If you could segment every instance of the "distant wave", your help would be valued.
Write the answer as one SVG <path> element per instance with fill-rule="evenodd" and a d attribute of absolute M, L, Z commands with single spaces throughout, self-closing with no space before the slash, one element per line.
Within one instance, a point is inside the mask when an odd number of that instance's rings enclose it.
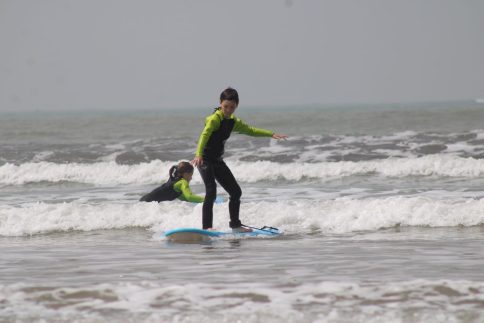
<path fill-rule="evenodd" d="M 308 163 L 281 163 L 266 161 L 249 162 L 233 161 L 228 163 L 238 180 L 245 182 L 270 181 L 274 180 L 301 181 L 308 179 L 328 179 L 351 176 L 374 175 L 389 177 L 426 176 L 461 177 L 475 178 L 484 175 L 484 159 L 465 158 L 449 155 L 431 155 L 418 158 L 390 158 L 381 160 L 353 162 L 349 161 Z M 154 184 L 162 182 L 167 178 L 168 170 L 176 162 L 161 161 L 157 160 L 149 163 L 143 163 L 135 165 L 120 165 L 114 162 L 103 162 L 91 164 L 70 163 L 66 164 L 58 164 L 49 162 L 27 163 L 18 165 L 6 164 L 0 167 L 0 184 L 9 185 L 20 185 L 28 183 L 45 182 L 74 182 L 101 185 L 142 184 Z M 194 183 L 201 183 L 199 174 L 195 171 Z"/>
<path fill-rule="evenodd" d="M 391 133 L 384 135 L 356 134 L 328 134 L 297 136 L 291 136 L 287 141 L 280 141 L 242 136 L 231 137 L 227 153 L 230 159 L 247 162 L 262 160 L 283 163 L 307 163 L 349 161 L 354 162 L 380 160 L 388 158 L 414 158 L 438 154 L 442 155 L 446 154 L 462 157 L 484 158 L 484 128 L 460 132 L 435 132 L 409 131 Z M 17 164 L 47 162 L 60 164 L 114 162 L 125 165 L 134 165 L 159 160 L 175 160 L 193 157 L 194 143 L 184 135 L 183 137 L 168 137 L 105 143 L 103 144 L 86 142 L 82 143 L 66 143 L 54 144 L 47 142 L 23 144 L 17 145 L 8 143 L 0 144 L 0 165 L 7 163 Z"/>
<path fill-rule="evenodd" d="M 309 233 L 315 231 L 331 233 L 342 233 L 405 226 L 448 227 L 480 225 L 484 223 L 484 200 L 457 198 L 443 200 L 424 197 L 407 197 L 398 196 L 385 198 L 359 199 L 342 198 L 316 201 L 311 200 L 247 202 L 243 204 L 241 215 L 242 221 L 249 225 L 270 225 L 279 227 L 288 233 Z M 78 202 L 51 204 L 41 202 L 16 206 L 0 205 L 0 236 L 18 236 L 49 233 L 59 231 L 63 232 L 74 230 L 87 231 L 105 229 L 119 229 L 131 227 L 147 227 L 155 233 L 178 227 L 200 227 L 202 206 L 176 201 L 167 203 L 99 204 L 85 204 Z M 214 205 L 214 227 L 221 229 L 228 229 L 228 204 Z"/>

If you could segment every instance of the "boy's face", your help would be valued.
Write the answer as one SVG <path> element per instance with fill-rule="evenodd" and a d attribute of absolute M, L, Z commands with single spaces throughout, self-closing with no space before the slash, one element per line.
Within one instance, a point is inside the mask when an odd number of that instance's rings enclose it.
<path fill-rule="evenodd" d="M 235 101 L 223 100 L 220 104 L 221 110 L 223 113 L 225 118 L 229 118 L 235 111 L 237 107 L 237 103 Z"/>

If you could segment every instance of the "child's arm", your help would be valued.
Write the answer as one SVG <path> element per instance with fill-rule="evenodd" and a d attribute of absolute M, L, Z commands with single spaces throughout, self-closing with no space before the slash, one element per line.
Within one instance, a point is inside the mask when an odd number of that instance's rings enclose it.
<path fill-rule="evenodd" d="M 188 182 L 186 180 L 182 179 L 175 184 L 174 187 L 175 190 L 182 193 L 179 197 L 181 200 L 189 202 L 201 203 L 204 202 L 204 198 L 200 196 L 193 194 L 190 189 Z"/>
<path fill-rule="evenodd" d="M 258 128 L 252 127 L 247 124 L 240 119 L 239 118 L 235 118 L 234 131 L 243 134 L 256 137 L 271 137 L 275 134 L 272 131 Z"/>
<path fill-rule="evenodd" d="M 219 116 L 215 114 L 212 115 L 208 117 L 207 117 L 206 121 L 205 126 L 199 138 L 196 152 L 195 156 L 197 157 L 201 157 L 203 153 L 203 151 L 213 131 L 217 130 L 220 126 L 221 121 Z"/>

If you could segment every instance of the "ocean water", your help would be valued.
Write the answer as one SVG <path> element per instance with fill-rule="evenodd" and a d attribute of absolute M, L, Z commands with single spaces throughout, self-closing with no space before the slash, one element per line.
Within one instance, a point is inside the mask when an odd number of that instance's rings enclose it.
<path fill-rule="evenodd" d="M 0 322 L 417 322 L 484 322 L 484 103 L 466 101 L 408 104 L 297 106 L 278 108 L 238 108 L 237 115 L 251 125 L 290 135 L 286 142 L 233 134 L 226 144 L 226 161 L 242 187 L 241 221 L 252 226 L 270 225 L 280 228 L 285 234 L 275 238 L 226 238 L 203 244 L 173 244 L 163 239 L 163 231 L 179 227 L 201 227 L 201 205 L 181 202 L 138 203 L 140 196 L 166 181 L 169 168 L 179 161 L 192 159 L 204 118 L 212 108 L 149 111 L 1 113 L 0 118 Z M 228 230 L 228 195 L 220 188 L 219 193 L 226 201 L 214 207 L 214 224 L 217 229 Z M 194 192 L 203 195 L 204 185 L 196 171 L 191 185 Z"/>

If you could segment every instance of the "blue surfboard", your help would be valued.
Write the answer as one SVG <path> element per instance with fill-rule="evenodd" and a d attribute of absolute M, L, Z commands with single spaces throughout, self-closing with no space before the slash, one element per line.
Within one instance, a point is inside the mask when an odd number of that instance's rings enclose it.
<path fill-rule="evenodd" d="M 164 235 L 169 241 L 176 242 L 198 242 L 209 241 L 215 238 L 227 237 L 232 237 L 236 238 L 245 237 L 268 236 L 277 236 L 282 233 L 276 228 L 268 227 L 263 227 L 261 228 L 253 228 L 251 232 L 244 232 L 222 231 L 212 231 L 195 228 L 179 228 L 171 230 L 166 231 Z"/>

